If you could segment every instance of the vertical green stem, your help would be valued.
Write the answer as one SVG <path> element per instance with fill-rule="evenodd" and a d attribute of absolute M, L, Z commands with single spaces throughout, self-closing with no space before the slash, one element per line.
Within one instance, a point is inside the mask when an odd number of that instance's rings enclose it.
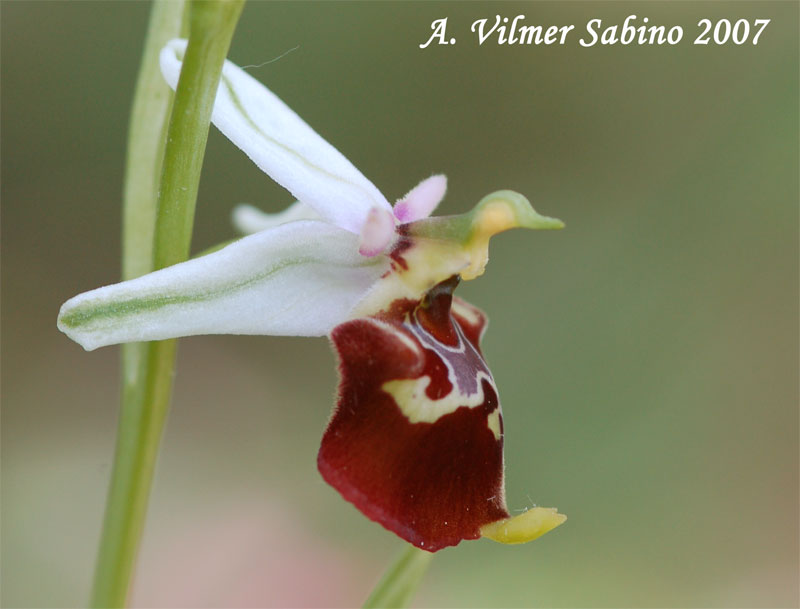
<path fill-rule="evenodd" d="M 152 8 L 130 118 L 123 196 L 122 280 L 131 279 L 145 274 L 153 270 L 153 240 L 157 208 L 158 186 L 162 171 L 165 138 L 173 94 L 163 78 L 159 66 L 159 54 L 164 45 L 171 39 L 187 33 L 188 25 L 184 16 L 188 5 L 182 0 L 156 0 Z"/>
<path fill-rule="evenodd" d="M 164 151 L 160 186 L 155 192 L 152 174 L 162 165 L 159 145 L 135 144 L 133 140 L 140 137 L 162 139 L 165 105 L 138 99 L 153 94 L 153 79 L 143 74 L 137 87 L 137 98 L 132 118 L 126 187 L 125 238 L 123 272 L 128 277 L 183 261 L 188 258 L 196 199 L 211 114 L 222 67 L 245 0 L 215 1 L 194 0 L 189 11 L 189 42 L 174 100 Z M 171 396 L 176 347 L 172 339 L 135 346 L 125 353 L 123 401 L 114 462 L 92 594 L 92 607 L 124 607 L 127 601 L 133 572 L 142 534 L 158 451 Z M 157 53 L 164 41 L 175 34 L 175 15 L 184 9 L 166 0 L 155 5 L 145 51 L 143 71 L 157 69 Z M 158 191 L 154 230 L 151 202 Z M 140 192 L 129 180 L 142 179 Z M 142 229 L 140 242 L 132 233 Z"/>
<path fill-rule="evenodd" d="M 408 606 L 432 559 L 434 554 L 419 549 L 409 544 L 384 574 L 364 604 L 364 609 L 382 608 L 387 609 L 400 609 Z"/>
<path fill-rule="evenodd" d="M 159 64 L 159 52 L 170 39 L 188 34 L 187 4 L 182 0 L 155 0 L 151 11 L 140 70 L 135 90 L 130 119 L 123 194 L 122 279 L 126 280 L 141 276 L 153 270 L 153 250 L 158 198 L 158 187 L 161 174 L 166 136 L 173 94 L 161 75 Z M 130 411 L 134 404 L 142 404 L 139 384 L 147 346 L 142 343 L 122 344 L 122 362 L 123 406 L 124 413 Z"/>
<path fill-rule="evenodd" d="M 180 35 L 185 27 L 186 4 L 181 0 L 156 0 L 152 8 L 130 117 L 123 196 L 122 279 L 131 279 L 151 271 L 153 262 L 153 238 L 156 218 L 158 185 L 172 99 L 172 92 L 161 75 L 158 60 L 160 49 L 171 39 Z M 147 405 L 142 381 L 148 377 L 145 367 L 149 345 L 144 342 L 122 345 L 122 406 L 118 426 L 117 443 L 92 591 L 92 606 L 122 606 L 125 602 L 140 536 L 143 515 L 138 497 L 142 495 L 139 463 L 143 457 L 137 449 L 153 424 L 147 418 L 153 411 Z"/>
<path fill-rule="evenodd" d="M 194 218 L 194 211 L 212 110 L 224 60 L 227 55 L 234 30 L 245 0 L 224 0 L 218 1 L 196 0 L 191 4 L 190 36 L 175 97 L 161 182 L 155 238 L 154 265 L 156 270 L 188 259 Z"/>

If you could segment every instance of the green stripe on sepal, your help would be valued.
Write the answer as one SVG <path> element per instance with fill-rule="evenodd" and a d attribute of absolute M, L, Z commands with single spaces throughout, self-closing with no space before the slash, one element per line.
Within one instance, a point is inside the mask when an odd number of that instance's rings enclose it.
<path fill-rule="evenodd" d="M 388 259 L 381 257 L 369 260 L 357 253 L 357 236 L 324 222 L 306 220 L 289 223 L 242 238 L 219 250 L 139 278 L 79 295 L 63 305 L 59 318 L 59 328 L 87 349 L 123 342 L 154 340 L 201 334 L 255 334 L 317 336 L 326 334 L 334 326 L 346 320 L 351 309 L 388 269 Z"/>

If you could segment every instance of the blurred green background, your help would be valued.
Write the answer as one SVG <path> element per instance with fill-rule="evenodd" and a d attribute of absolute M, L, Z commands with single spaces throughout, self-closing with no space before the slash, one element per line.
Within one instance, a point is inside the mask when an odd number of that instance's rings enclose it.
<path fill-rule="evenodd" d="M 798 605 L 798 3 L 301 3 L 253 2 L 245 8 L 230 55 L 239 64 L 260 64 L 298 46 L 282 59 L 252 70 L 393 200 L 434 171 L 448 174 L 450 187 L 440 213 L 463 212 L 489 191 L 510 187 L 527 195 L 540 212 L 565 219 L 568 229 L 553 233 L 512 232 L 494 240 L 487 275 L 460 288 L 461 294 L 491 314 L 484 348 L 501 391 L 505 414 L 508 503 L 512 510 L 551 504 L 570 516 L 566 524 L 535 543 L 514 547 L 474 541 L 438 554 L 415 602 L 417 606 L 768 607 Z M 2 2 L 2 605 L 78 607 L 86 603 L 111 462 L 118 405 L 117 347 L 86 353 L 55 329 L 57 309 L 69 296 L 118 279 L 121 183 L 128 114 L 149 7 L 146 3 Z M 365 518 L 321 481 L 315 466 L 316 451 L 331 405 L 337 376 L 326 340 L 222 336 L 181 340 L 175 391 L 133 598 L 137 606 L 350 606 L 360 603 L 401 542 Z M 527 24 L 619 24 L 629 13 L 685 28 L 685 40 L 675 47 L 579 47 L 576 32 L 565 47 L 478 45 L 468 26 L 493 15 L 527 15 Z M 291 199 L 212 128 L 198 203 L 194 251 L 232 237 L 229 210 L 242 200 L 276 211 Z M 699 19 L 772 19 L 758 45 L 692 46 Z M 457 45 L 421 49 L 433 20 L 446 16 Z"/>

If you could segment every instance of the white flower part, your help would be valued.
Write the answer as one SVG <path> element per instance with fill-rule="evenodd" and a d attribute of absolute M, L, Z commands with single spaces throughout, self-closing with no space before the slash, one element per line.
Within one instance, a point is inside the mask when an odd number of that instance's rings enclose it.
<path fill-rule="evenodd" d="M 132 280 L 100 288 L 74 297 L 61 307 L 58 328 L 88 350 L 115 343 L 156 340 L 203 334 L 246 334 L 320 336 L 328 334 L 335 326 L 349 319 L 352 309 L 390 267 L 387 256 L 368 258 L 358 254 L 358 236 L 322 221 L 302 220 L 288 223 L 245 237 L 218 251 Z"/>
<path fill-rule="evenodd" d="M 447 186 L 446 175 L 435 175 L 421 182 L 400 200 L 396 202 L 393 211 L 396 218 L 402 223 L 412 222 L 429 216 L 435 209 L 444 197 Z"/>
<path fill-rule="evenodd" d="M 212 116 L 213 123 L 264 171 L 293 194 L 295 198 L 312 207 L 325 219 L 355 234 L 360 234 L 371 208 L 378 207 L 391 212 L 391 206 L 378 189 L 339 152 L 312 129 L 293 111 L 263 85 L 233 63 L 225 61 Z M 165 46 L 160 55 L 161 68 L 166 81 L 174 89 L 177 85 L 187 40 L 174 39 Z"/>
<path fill-rule="evenodd" d="M 431 272 L 421 260 L 419 271 L 424 280 L 395 282 L 379 291 L 391 269 L 391 259 L 385 253 L 396 234 L 396 224 L 426 217 L 440 201 L 446 189 L 445 176 L 433 176 L 412 190 L 393 210 L 381 193 L 344 157 L 316 133 L 272 93 L 236 66 L 226 61 L 212 116 L 213 122 L 259 166 L 299 199 L 281 214 L 265 214 L 250 206 L 239 206 L 234 213 L 234 222 L 241 231 L 251 234 L 213 253 L 134 279 L 81 294 L 67 301 L 61 308 L 57 327 L 88 350 L 116 343 L 158 340 L 202 334 L 241 334 L 317 336 L 327 335 L 334 327 L 357 316 L 376 311 L 398 293 L 418 292 Z M 174 39 L 161 51 L 161 67 L 167 81 L 175 89 L 187 41 Z M 461 269 L 463 261 L 457 256 L 452 268 Z"/>
<path fill-rule="evenodd" d="M 294 203 L 282 212 L 274 213 L 266 213 L 251 205 L 245 204 L 240 204 L 235 207 L 232 213 L 232 222 L 235 228 L 242 234 L 251 234 L 272 228 L 290 222 L 301 220 L 320 220 L 320 216 L 313 208 L 300 201 Z"/>

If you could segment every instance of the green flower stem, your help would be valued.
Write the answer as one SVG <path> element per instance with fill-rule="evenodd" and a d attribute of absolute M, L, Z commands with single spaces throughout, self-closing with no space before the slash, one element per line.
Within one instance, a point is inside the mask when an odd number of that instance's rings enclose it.
<path fill-rule="evenodd" d="M 190 37 L 175 97 L 162 178 L 155 238 L 154 267 L 159 269 L 188 259 L 194 218 L 194 210 L 211 115 L 223 64 L 228 52 L 232 36 L 245 0 L 210 1 L 194 0 L 191 7 Z"/>
<path fill-rule="evenodd" d="M 363 605 L 364 609 L 374 609 L 378 608 L 397 609 L 408 607 L 413 596 L 434 554 L 419 549 L 409 544 L 385 573 Z"/>
<path fill-rule="evenodd" d="M 131 112 L 123 194 L 122 271 L 122 279 L 126 280 L 141 276 L 153 270 L 153 241 L 156 219 L 158 196 L 158 183 L 161 175 L 164 149 L 173 94 L 161 75 L 159 64 L 159 52 L 170 39 L 188 34 L 187 4 L 182 0 L 156 0 L 152 8 Z M 122 344 L 123 405 L 136 399 L 140 371 L 145 355 L 146 345 L 142 343 Z"/>
<path fill-rule="evenodd" d="M 164 147 L 173 94 L 163 78 L 159 66 L 159 53 L 166 43 L 173 38 L 188 34 L 188 22 L 184 17 L 188 7 L 183 0 L 156 0 L 152 7 L 141 65 L 133 101 L 130 120 L 123 197 L 122 272 L 122 280 L 128 280 L 153 271 L 153 239 L 157 207 L 158 183 L 161 175 Z"/>
<path fill-rule="evenodd" d="M 153 238 L 156 220 L 158 188 L 169 116 L 172 103 L 172 92 L 161 75 L 158 59 L 159 52 L 169 40 L 182 34 L 187 27 L 187 7 L 183 0 L 156 0 L 152 8 L 131 112 L 123 194 L 122 279 L 130 279 L 153 271 Z M 138 381 L 149 377 L 145 369 L 149 345 L 145 343 L 122 344 L 122 405 L 117 434 L 118 438 L 92 592 L 92 607 L 122 606 L 125 602 L 138 546 L 145 512 L 137 498 L 143 495 L 140 463 L 144 457 L 137 449 L 152 426 L 148 418 L 153 412 L 145 400 L 144 384 Z"/>
<path fill-rule="evenodd" d="M 134 185 L 126 184 L 125 243 L 123 270 L 131 276 L 184 261 L 188 258 L 196 199 L 212 109 L 222 68 L 244 1 L 195 1 L 189 8 L 189 42 L 173 105 L 163 157 L 163 170 L 158 191 L 154 231 L 146 227 L 152 226 L 153 175 L 161 165 L 159 145 L 134 144 L 134 138 L 155 138 L 162 142 L 164 104 L 149 104 L 137 97 L 155 95 L 151 77 L 141 75 L 132 122 L 126 181 L 144 177 L 138 196 Z M 170 401 L 176 349 L 176 341 L 151 342 L 135 347 L 125 355 L 123 399 L 115 456 L 91 601 L 92 607 L 124 607 L 127 601 L 136 558 L 141 539 L 159 446 Z M 167 7 L 169 0 L 155 6 L 145 51 L 143 71 L 152 70 L 164 36 L 175 35 L 175 14 Z M 137 244 L 130 236 L 140 221 L 150 235 Z M 148 125 L 149 133 L 139 132 L 144 122 Z"/>

